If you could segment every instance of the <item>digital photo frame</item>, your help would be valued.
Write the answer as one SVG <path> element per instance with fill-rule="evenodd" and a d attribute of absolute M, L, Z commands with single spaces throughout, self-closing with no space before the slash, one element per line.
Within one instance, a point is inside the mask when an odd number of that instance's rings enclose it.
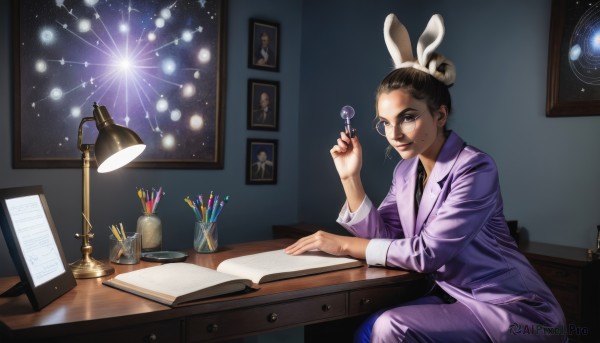
<path fill-rule="evenodd" d="M 76 282 L 69 266 L 66 261 L 61 244 L 54 225 L 42 186 L 29 186 L 23 187 L 0 189 L 0 226 L 10 254 L 21 281 L 0 296 L 15 296 L 25 292 L 34 310 L 38 311 L 76 286 Z"/>

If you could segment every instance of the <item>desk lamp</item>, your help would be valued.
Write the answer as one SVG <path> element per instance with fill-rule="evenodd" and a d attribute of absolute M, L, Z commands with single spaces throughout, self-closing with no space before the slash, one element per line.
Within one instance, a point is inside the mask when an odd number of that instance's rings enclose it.
<path fill-rule="evenodd" d="M 146 146 L 135 132 L 125 127 L 115 124 L 105 106 L 99 106 L 94 102 L 93 117 L 86 117 L 82 119 L 78 131 L 78 147 L 82 154 L 83 168 L 82 233 L 74 235 L 82 241 L 81 250 L 83 258 L 70 264 L 75 278 L 94 278 L 112 274 L 115 271 L 113 267 L 94 259 L 91 255 L 93 250 L 90 241 L 94 236 L 90 222 L 89 172 L 91 159 L 90 152 L 94 150 L 99 173 L 109 172 L 118 169 L 130 162 L 142 153 Z M 84 123 L 89 121 L 95 121 L 98 131 L 98 135 L 95 144 L 82 144 L 82 130 Z"/>

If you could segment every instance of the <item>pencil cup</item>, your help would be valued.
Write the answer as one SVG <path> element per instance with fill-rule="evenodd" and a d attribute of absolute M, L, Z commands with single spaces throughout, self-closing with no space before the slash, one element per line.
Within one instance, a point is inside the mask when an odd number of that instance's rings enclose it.
<path fill-rule="evenodd" d="M 162 223 L 160 218 L 157 214 L 153 213 L 144 213 L 138 218 L 137 223 L 137 233 L 141 235 L 141 246 L 142 252 L 146 252 L 159 251 L 162 249 Z"/>
<path fill-rule="evenodd" d="M 126 239 L 119 241 L 112 233 L 109 237 L 109 258 L 111 262 L 119 264 L 136 264 L 140 262 L 141 252 L 141 237 L 138 233 L 130 232 L 126 232 Z"/>
<path fill-rule="evenodd" d="M 205 222 L 195 221 L 194 240 L 194 248 L 196 252 L 201 253 L 211 253 L 216 251 L 218 247 L 218 239 L 217 222 Z"/>

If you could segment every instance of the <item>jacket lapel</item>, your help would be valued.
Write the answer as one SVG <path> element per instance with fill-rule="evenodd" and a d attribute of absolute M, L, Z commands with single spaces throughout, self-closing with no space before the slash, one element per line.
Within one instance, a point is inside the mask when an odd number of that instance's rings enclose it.
<path fill-rule="evenodd" d="M 403 170 L 399 173 L 402 178 L 399 182 L 397 193 L 396 193 L 399 215 L 401 223 L 406 238 L 415 236 L 415 219 L 416 215 L 414 210 L 415 206 L 415 202 L 414 198 L 416 183 L 416 178 L 417 158 L 407 160 L 403 161 Z"/>
<path fill-rule="evenodd" d="M 432 174 L 424 189 L 414 228 L 414 234 L 418 235 L 422 229 L 424 224 L 431 213 L 434 207 L 449 174 L 465 144 L 460 137 L 452 132 L 448 135 L 432 171 Z M 414 207 L 414 194 L 413 197 L 413 209 Z M 413 195 L 415 186 L 413 184 Z M 413 174 L 416 174 L 416 170 Z"/>
<path fill-rule="evenodd" d="M 432 177 L 427 183 L 423 191 L 418 213 L 417 216 L 414 230 L 416 235 L 418 235 L 422 229 L 425 221 L 428 218 L 439 195 L 441 190 L 440 182 L 438 178 L 433 176 L 437 176 L 436 173 L 432 171 Z M 436 162 L 436 166 L 434 167 L 434 171 L 435 171 L 439 162 Z"/>

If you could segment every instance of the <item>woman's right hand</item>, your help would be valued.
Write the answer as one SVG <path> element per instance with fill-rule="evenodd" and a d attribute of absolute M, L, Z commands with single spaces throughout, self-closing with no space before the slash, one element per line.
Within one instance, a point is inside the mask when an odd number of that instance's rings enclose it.
<path fill-rule="evenodd" d="M 362 148 L 356 135 L 351 139 L 345 132 L 341 132 L 336 144 L 331 148 L 330 153 L 333 159 L 335 166 L 340 177 L 343 180 L 350 178 L 359 176 L 362 165 Z"/>
<path fill-rule="evenodd" d="M 311 250 L 316 249 L 332 255 L 339 256 L 347 255 L 357 258 L 364 259 L 366 254 L 366 248 L 370 240 L 364 238 L 336 235 L 320 230 L 313 234 L 302 238 L 301 238 L 291 245 L 285 248 L 285 253 L 292 255 L 299 255 Z"/>

